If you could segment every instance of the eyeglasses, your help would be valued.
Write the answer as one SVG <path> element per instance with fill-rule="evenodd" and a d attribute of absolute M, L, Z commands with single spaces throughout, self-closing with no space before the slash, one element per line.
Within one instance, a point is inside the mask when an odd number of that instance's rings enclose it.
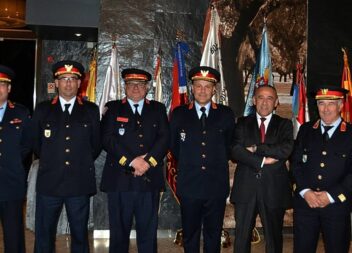
<path fill-rule="evenodd" d="M 61 77 L 57 79 L 60 81 L 64 81 L 66 82 L 71 81 L 69 82 L 73 81 L 77 81 L 78 79 L 79 78 L 73 76 L 71 77 Z"/>
<path fill-rule="evenodd" d="M 130 88 L 135 87 L 142 88 L 146 87 L 146 83 L 144 82 L 126 82 L 126 86 L 128 87 L 132 87 Z"/>

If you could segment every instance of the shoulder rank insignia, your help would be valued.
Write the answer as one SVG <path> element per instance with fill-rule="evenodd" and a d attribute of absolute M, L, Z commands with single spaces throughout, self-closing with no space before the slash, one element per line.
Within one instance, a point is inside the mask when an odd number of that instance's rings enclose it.
<path fill-rule="evenodd" d="M 346 128 L 347 128 L 346 122 L 343 121 L 340 126 L 340 131 L 342 132 L 346 132 Z"/>
<path fill-rule="evenodd" d="M 320 120 L 317 120 L 313 126 L 314 129 L 317 129 L 318 128 L 320 124 Z"/>

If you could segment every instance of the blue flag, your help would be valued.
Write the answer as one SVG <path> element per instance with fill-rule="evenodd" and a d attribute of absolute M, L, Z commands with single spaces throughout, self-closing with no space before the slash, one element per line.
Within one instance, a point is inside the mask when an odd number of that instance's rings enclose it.
<path fill-rule="evenodd" d="M 259 55 L 258 53 L 256 64 L 252 74 L 252 76 L 248 91 L 244 112 L 244 116 L 247 116 L 255 112 L 253 105 L 252 98 L 254 94 L 255 88 L 262 85 L 268 85 L 273 86 L 272 67 L 271 62 L 271 58 L 268 40 L 267 29 L 265 24 L 262 33 L 262 38 Z"/>

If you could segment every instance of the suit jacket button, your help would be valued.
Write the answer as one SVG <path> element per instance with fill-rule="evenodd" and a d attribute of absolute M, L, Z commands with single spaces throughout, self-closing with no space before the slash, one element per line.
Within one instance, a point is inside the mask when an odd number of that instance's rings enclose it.
<path fill-rule="evenodd" d="M 204 136 L 206 133 L 205 129 L 202 133 Z"/>
<path fill-rule="evenodd" d="M 65 152 L 68 153 L 70 152 L 70 149 L 65 149 Z"/>
<path fill-rule="evenodd" d="M 138 135 L 140 139 L 141 138 L 143 137 L 143 134 L 140 134 Z"/>
<path fill-rule="evenodd" d="M 0 139 L 0 144 L 2 141 L 2 139 Z"/>
<path fill-rule="evenodd" d="M 65 140 L 66 138 L 66 140 L 70 140 L 70 136 L 66 136 Z"/>
<path fill-rule="evenodd" d="M 256 173 L 255 175 L 256 179 L 260 179 L 261 177 L 261 173 Z"/>

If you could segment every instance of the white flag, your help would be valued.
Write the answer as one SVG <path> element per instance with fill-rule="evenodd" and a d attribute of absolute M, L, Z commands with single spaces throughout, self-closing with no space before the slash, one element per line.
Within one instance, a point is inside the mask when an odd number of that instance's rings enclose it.
<path fill-rule="evenodd" d="M 163 102 L 162 89 L 161 70 L 161 63 L 162 65 L 161 56 L 161 50 L 159 49 L 156 62 L 155 70 L 153 82 L 153 86 L 155 89 L 154 96 L 154 100 L 158 101 L 162 103 Z"/>
<path fill-rule="evenodd" d="M 107 70 L 104 83 L 103 90 L 99 106 L 101 116 L 104 110 L 104 107 L 107 102 L 112 100 L 121 99 L 122 93 L 122 89 L 120 79 L 120 73 L 118 60 L 117 55 L 117 49 L 115 44 L 112 46 L 110 63 Z"/>
<path fill-rule="evenodd" d="M 227 92 L 223 76 L 221 57 L 220 43 L 219 34 L 219 29 L 220 19 L 217 12 L 216 8 L 214 6 L 210 6 L 211 10 L 210 26 L 206 42 L 204 48 L 202 58 L 199 66 L 206 66 L 211 67 L 219 71 L 221 77 L 220 86 L 217 86 L 217 91 L 213 99 L 216 102 L 221 104 L 228 105 L 228 99 Z"/>

